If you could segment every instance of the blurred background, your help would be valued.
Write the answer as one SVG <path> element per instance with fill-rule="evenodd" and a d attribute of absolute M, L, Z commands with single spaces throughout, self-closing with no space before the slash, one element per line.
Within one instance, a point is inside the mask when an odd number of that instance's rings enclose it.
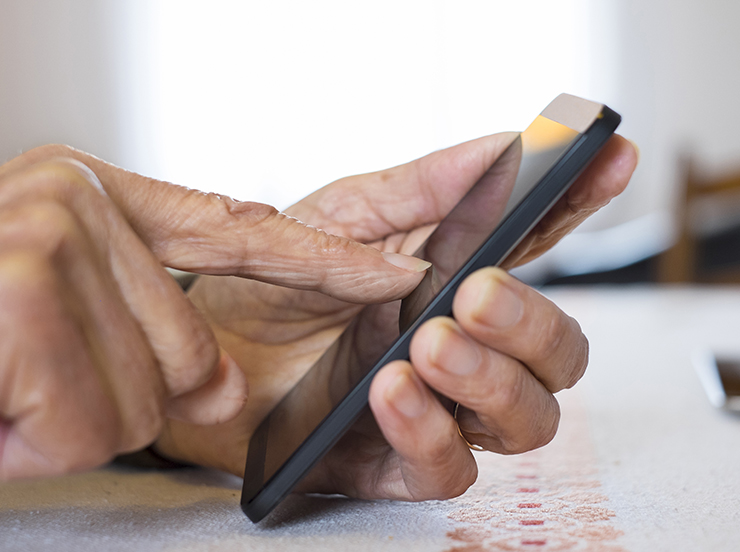
<path fill-rule="evenodd" d="M 624 116 L 620 132 L 640 145 L 641 163 L 629 189 L 543 258 L 518 273 L 529 282 L 690 281 L 708 278 L 708 270 L 719 267 L 721 281 L 729 281 L 739 248 L 740 203 L 724 192 L 733 187 L 732 172 L 740 169 L 740 112 L 734 112 L 740 92 L 740 4 L 731 0 L 553 0 L 507 2 L 492 0 L 273 1 L 103 0 L 0 0 L 0 162 L 42 143 L 64 142 L 134 171 L 187 186 L 286 207 L 322 185 L 343 176 L 390 167 L 444 147 L 490 133 L 523 129 L 554 96 L 564 91 L 608 104 Z M 716 188 L 721 199 L 714 204 L 700 192 Z"/>

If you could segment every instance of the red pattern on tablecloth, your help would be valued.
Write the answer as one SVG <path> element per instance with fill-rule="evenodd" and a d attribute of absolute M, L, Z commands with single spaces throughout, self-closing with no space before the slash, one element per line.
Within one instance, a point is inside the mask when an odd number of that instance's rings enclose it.
<path fill-rule="evenodd" d="M 587 413 L 577 391 L 570 391 L 562 396 L 562 421 L 557 437 L 544 448 L 517 456 L 507 457 L 485 453 L 476 453 L 479 469 L 479 481 L 464 495 L 456 500 L 459 507 L 448 514 L 455 527 L 447 533 L 452 542 L 448 552 L 513 551 L 529 551 L 546 552 L 559 551 L 626 552 L 616 541 L 623 533 L 615 525 L 615 513 L 607 507 L 608 497 L 602 493 L 589 431 Z"/>

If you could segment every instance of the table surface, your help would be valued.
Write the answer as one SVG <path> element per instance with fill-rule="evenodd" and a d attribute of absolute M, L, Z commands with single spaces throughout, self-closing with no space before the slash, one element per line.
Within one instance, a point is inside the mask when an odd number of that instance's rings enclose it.
<path fill-rule="evenodd" d="M 384 501 L 359 501 L 338 497 L 292 496 L 261 524 L 252 525 L 239 510 L 240 479 L 210 470 L 147 471 L 116 467 L 53 480 L 0 485 L 0 550 L 245 550 L 399 550 L 403 551 L 556 550 L 621 551 L 740 550 L 740 479 L 737 475 L 740 455 L 740 419 L 717 410 L 709 404 L 690 360 L 694 351 L 708 349 L 740 356 L 740 288 L 706 288 L 608 287 L 553 289 L 545 293 L 580 322 L 591 342 L 591 360 L 588 373 L 574 389 L 559 394 L 564 416 L 556 440 L 542 449 L 510 458 L 476 452 L 480 467 L 479 481 L 458 499 L 415 504 Z"/>

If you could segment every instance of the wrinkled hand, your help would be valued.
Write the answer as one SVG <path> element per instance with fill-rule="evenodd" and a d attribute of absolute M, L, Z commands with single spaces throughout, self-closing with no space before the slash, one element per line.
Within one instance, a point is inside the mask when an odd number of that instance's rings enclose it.
<path fill-rule="evenodd" d="M 476 478 L 476 465 L 470 450 L 458 433 L 458 423 L 467 441 L 500 453 L 522 452 L 548 443 L 556 431 L 560 414 L 554 393 L 577 382 L 587 365 L 588 345 L 577 323 L 542 296 L 499 269 L 487 268 L 472 274 L 461 286 L 454 300 L 454 318 L 437 317 L 422 325 L 411 342 L 411 362 L 392 362 L 376 375 L 370 391 L 371 414 L 361 419 L 301 484 L 300 491 L 337 492 L 357 497 L 414 500 L 446 498 L 462 493 Z M 157 445 L 160 451 L 172 457 L 242 474 L 249 439 L 259 422 L 333 341 L 359 309 L 358 305 L 313 292 L 297 291 L 239 279 L 200 278 L 188 294 L 205 315 L 218 340 L 245 371 L 251 386 L 250 402 L 237 418 L 209 429 L 175 421 L 168 423 Z M 512 134 L 490 136 L 435 153 L 414 162 L 385 171 L 342 179 L 316 192 L 290 209 L 289 213 L 326 231 L 369 244 L 382 251 L 412 253 L 419 243 L 418 234 L 439 221 L 512 141 Z M 528 261 L 554 245 L 563 236 L 624 189 L 636 165 L 636 151 L 625 139 L 615 136 L 573 186 L 509 258 L 506 268 Z M 460 404 L 457 423 L 433 390 Z"/>
<path fill-rule="evenodd" d="M 65 146 L 46 146 L 29 152 L 0 167 L 0 459 L 0 480 L 75 472 L 103 464 L 117 454 L 142 448 L 157 439 L 166 416 L 194 424 L 213 424 L 233 418 L 243 407 L 247 394 L 247 379 L 233 360 L 221 350 L 209 326 L 162 265 L 209 274 L 234 274 L 362 302 L 391 300 L 411 291 L 421 278 L 419 261 L 399 255 L 383 255 L 376 249 L 308 227 L 264 204 L 242 203 L 141 177 Z"/>

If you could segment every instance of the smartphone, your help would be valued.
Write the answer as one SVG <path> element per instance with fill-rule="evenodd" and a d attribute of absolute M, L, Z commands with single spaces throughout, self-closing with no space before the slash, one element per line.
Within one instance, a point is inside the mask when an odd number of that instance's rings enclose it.
<path fill-rule="evenodd" d="M 253 522 L 259 521 L 281 502 L 344 434 L 367 408 L 370 384 L 377 371 L 393 360 L 409 358 L 409 344 L 414 332 L 425 321 L 438 315 L 451 316 L 453 297 L 460 284 L 469 274 L 482 267 L 499 265 L 564 193 L 612 135 L 621 120 L 620 116 L 606 106 L 563 93 L 549 104 L 527 129 L 521 133 L 428 236 L 415 255 L 432 263 L 420 285 L 405 300 L 364 307 L 341 335 L 265 418 L 250 439 L 241 500 L 242 509 Z"/>

